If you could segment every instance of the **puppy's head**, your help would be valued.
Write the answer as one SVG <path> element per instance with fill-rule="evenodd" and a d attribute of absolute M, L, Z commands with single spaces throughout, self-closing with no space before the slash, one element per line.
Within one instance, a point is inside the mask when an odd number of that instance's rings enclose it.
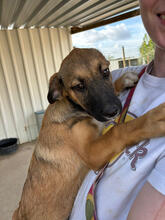
<path fill-rule="evenodd" d="M 76 107 L 80 108 L 95 118 L 100 121 L 106 121 L 120 113 L 121 109 L 121 104 L 119 100 L 114 93 L 111 75 L 109 69 L 109 62 L 105 58 L 98 50 L 94 49 L 79 49 L 77 48 L 72 50 L 70 54 L 64 59 L 61 65 L 59 72 L 53 75 L 50 80 L 49 86 L 48 101 L 52 103 L 65 97 Z"/>

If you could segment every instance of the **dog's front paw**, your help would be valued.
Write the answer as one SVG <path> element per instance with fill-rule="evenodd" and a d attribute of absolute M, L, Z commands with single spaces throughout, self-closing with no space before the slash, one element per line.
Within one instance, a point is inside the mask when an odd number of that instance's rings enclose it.
<path fill-rule="evenodd" d="M 137 73 L 133 72 L 126 72 L 123 76 L 122 75 L 123 85 L 124 90 L 126 88 L 135 86 L 138 81 L 138 77 Z"/>
<path fill-rule="evenodd" d="M 138 81 L 138 77 L 137 73 L 133 72 L 127 72 L 125 73 L 114 82 L 114 87 L 116 95 L 118 95 L 122 92 L 127 88 L 134 87 Z"/>

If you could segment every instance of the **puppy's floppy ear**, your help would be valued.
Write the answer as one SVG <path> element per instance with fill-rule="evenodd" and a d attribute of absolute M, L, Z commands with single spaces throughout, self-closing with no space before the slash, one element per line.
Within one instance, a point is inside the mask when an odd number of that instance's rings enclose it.
<path fill-rule="evenodd" d="M 47 98 L 50 104 L 52 104 L 56 101 L 61 99 L 62 97 L 62 80 L 59 79 L 57 73 L 56 73 L 50 78 L 49 83 L 49 89 L 48 93 Z"/>

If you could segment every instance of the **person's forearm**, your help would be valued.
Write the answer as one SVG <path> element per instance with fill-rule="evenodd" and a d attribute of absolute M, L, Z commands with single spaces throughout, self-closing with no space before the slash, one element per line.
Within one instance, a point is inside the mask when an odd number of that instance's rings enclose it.
<path fill-rule="evenodd" d="M 141 191 L 135 200 L 129 213 L 127 220 L 165 220 L 165 195 L 164 195 L 159 192 L 148 183 L 146 183 L 143 187 Z"/>

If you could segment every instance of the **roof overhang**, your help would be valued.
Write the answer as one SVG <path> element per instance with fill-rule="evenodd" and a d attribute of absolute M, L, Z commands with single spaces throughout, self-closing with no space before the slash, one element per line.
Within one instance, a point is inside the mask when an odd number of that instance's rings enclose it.
<path fill-rule="evenodd" d="M 37 28 L 50 27 L 54 28 L 59 27 L 64 27 L 71 28 L 71 34 L 76 33 L 82 31 L 87 30 L 104 25 L 121 20 L 135 16 L 140 14 L 139 5 L 139 0 L 55 0 L 3 0 L 0 3 L 0 29 L 30 28 Z"/>

